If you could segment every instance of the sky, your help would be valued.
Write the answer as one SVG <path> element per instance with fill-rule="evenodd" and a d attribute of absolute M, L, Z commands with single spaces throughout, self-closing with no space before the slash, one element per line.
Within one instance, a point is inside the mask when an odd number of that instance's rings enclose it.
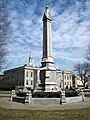
<path fill-rule="evenodd" d="M 50 10 L 52 18 L 52 39 L 53 55 L 55 64 L 59 69 L 72 70 L 74 69 L 74 65 L 81 62 L 86 61 L 84 57 L 87 46 L 90 42 L 90 0 L 4 0 L 5 7 L 7 11 L 9 14 L 8 18 L 10 21 L 11 32 L 9 40 L 8 47 L 9 54 L 7 55 L 7 59 L 8 69 L 16 67 L 21 66 L 28 63 L 28 58 L 30 54 L 32 54 L 35 60 L 35 65 L 38 66 L 41 64 L 42 52 L 43 33 L 42 24 L 43 26 L 42 21 L 43 15 L 45 8 L 45 6 L 48 6 Z"/>

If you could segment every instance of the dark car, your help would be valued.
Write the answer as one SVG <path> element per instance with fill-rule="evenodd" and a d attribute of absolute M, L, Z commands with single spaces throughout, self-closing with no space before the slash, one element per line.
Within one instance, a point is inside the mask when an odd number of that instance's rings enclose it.
<path fill-rule="evenodd" d="M 66 89 L 65 92 L 65 96 L 67 97 L 71 97 L 78 96 L 79 95 L 79 91 L 78 91 L 74 89 Z"/>

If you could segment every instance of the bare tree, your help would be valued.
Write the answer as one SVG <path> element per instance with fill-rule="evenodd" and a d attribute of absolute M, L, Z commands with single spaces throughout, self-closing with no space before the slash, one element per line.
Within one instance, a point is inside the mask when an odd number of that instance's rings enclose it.
<path fill-rule="evenodd" d="M 5 9 L 3 5 L 0 5 L 0 72 L 2 69 L 2 67 L 6 59 L 5 56 L 6 58 L 7 52 L 7 45 L 8 41 L 7 43 L 8 39 L 8 35 L 9 31 L 8 33 L 9 29 L 9 25 L 10 23 L 8 19 L 8 15 L 6 10 Z"/>
<path fill-rule="evenodd" d="M 85 83 L 86 83 L 88 79 L 87 76 L 90 70 L 90 65 L 87 63 L 85 62 L 81 64 L 76 64 L 75 69 L 74 69 L 77 73 L 78 76 L 80 76 L 82 82 L 84 87 L 85 87 Z"/>
<path fill-rule="evenodd" d="M 85 57 L 90 63 L 90 45 L 88 45 L 85 56 Z"/>

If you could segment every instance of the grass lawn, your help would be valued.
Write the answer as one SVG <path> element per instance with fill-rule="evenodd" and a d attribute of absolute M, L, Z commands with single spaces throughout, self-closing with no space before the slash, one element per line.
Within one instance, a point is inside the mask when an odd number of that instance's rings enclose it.
<path fill-rule="evenodd" d="M 85 97 L 90 97 L 90 92 L 89 94 L 85 94 Z"/>
<path fill-rule="evenodd" d="M 10 97 L 11 95 L 11 91 L 1 91 L 0 89 L 0 98 L 3 97 Z"/>
<path fill-rule="evenodd" d="M 69 110 L 62 110 L 52 111 L 54 110 L 50 111 L 36 110 L 32 111 L 34 110 L 20 110 L 10 109 L 6 109 L 0 108 L 0 120 L 90 120 L 90 109 L 85 109 Z"/>
<path fill-rule="evenodd" d="M 0 94 L 11 94 L 12 92 L 13 91 L 8 91 L 0 90 Z"/>

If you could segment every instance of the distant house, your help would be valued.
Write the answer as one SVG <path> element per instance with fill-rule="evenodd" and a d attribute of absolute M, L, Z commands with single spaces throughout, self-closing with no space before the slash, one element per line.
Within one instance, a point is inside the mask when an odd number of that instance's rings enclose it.
<path fill-rule="evenodd" d="M 77 88 L 78 87 L 83 87 L 83 82 L 81 80 L 80 76 L 76 76 L 76 74 L 74 78 L 73 76 L 74 80 L 73 78 L 73 84 L 74 82 L 73 86 Z M 88 84 L 88 82 L 86 82 L 85 86 L 89 85 Z"/>
<path fill-rule="evenodd" d="M 0 89 L 2 89 L 3 79 L 4 81 L 4 75 L 0 74 Z"/>
<path fill-rule="evenodd" d="M 0 75 L 0 82 L 3 80 L 4 76 L 5 75 Z"/>

